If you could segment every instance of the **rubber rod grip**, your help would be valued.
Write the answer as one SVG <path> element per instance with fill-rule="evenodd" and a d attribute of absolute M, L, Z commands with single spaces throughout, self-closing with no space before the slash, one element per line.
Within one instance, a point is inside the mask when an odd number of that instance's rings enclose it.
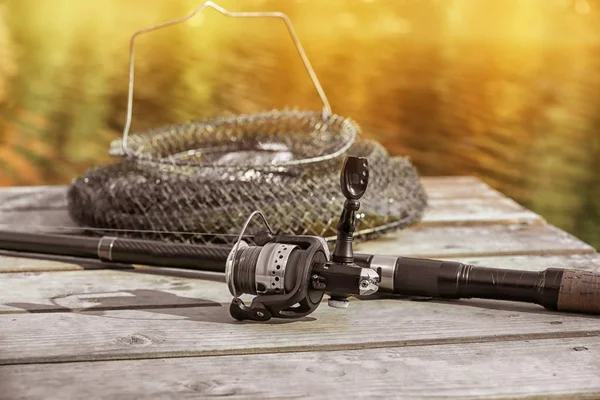
<path fill-rule="evenodd" d="M 565 269 L 563 275 L 559 291 L 557 305 L 557 309 L 561 311 L 585 313 L 596 314 L 600 314 L 600 273 L 596 273 L 588 271 L 574 270 Z"/>

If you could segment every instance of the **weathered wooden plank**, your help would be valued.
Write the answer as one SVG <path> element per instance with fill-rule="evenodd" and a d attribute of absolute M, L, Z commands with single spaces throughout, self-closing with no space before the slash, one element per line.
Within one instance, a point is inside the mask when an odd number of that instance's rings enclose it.
<path fill-rule="evenodd" d="M 23 187 L 6 187 L 0 188 L 0 211 L 27 211 L 38 210 L 67 209 L 66 186 L 25 186 Z"/>
<path fill-rule="evenodd" d="M 480 183 L 481 181 L 480 179 L 474 176 L 468 175 L 458 175 L 454 176 L 426 176 L 420 177 L 424 185 L 438 185 L 449 184 L 453 185 L 460 184 L 467 184 Z"/>
<path fill-rule="evenodd" d="M 446 199 L 430 201 L 421 224 L 429 226 L 469 225 L 491 223 L 502 223 L 506 224 L 528 222 L 528 223 L 543 222 L 542 218 L 538 215 L 517 205 L 512 205 L 507 198 L 498 198 L 450 200 Z M 79 227 L 70 217 L 65 209 L 38 209 L 25 211 L 21 210 L 7 211 L 0 211 L 0 229 L 35 232 L 63 232 L 58 228 L 74 228 L 69 231 L 76 232 Z"/>
<path fill-rule="evenodd" d="M 476 198 L 501 198 L 506 197 L 480 180 L 474 177 L 424 177 L 420 180 L 430 200 L 441 199 Z"/>
<path fill-rule="evenodd" d="M 422 226 L 466 226 L 492 224 L 544 223 L 546 222 L 542 217 L 535 213 L 528 210 L 511 199 L 504 197 L 483 197 L 485 198 L 451 199 L 434 199 L 429 201 L 428 208 L 420 224 Z"/>
<path fill-rule="evenodd" d="M 77 227 L 69 216 L 67 210 L 66 186 L 27 186 L 25 187 L 10 187 L 0 188 L 0 229 L 7 229 L 21 231 L 52 232 L 57 230 L 49 227 Z"/>
<path fill-rule="evenodd" d="M 4 274 L 0 282 L 0 313 L 29 312 L 67 312 L 71 311 L 107 309 L 135 309 L 157 307 L 220 306 L 221 302 L 231 301 L 231 296 L 224 282 L 224 274 L 191 272 L 176 270 L 139 269 L 137 270 L 95 270 L 82 273 L 78 271 Z M 179 273 L 188 277 L 173 276 Z"/>
<path fill-rule="evenodd" d="M 258 353 L 376 348 L 423 344 L 437 344 L 577 336 L 600 334 L 600 319 L 588 316 L 548 312 L 536 305 L 476 300 L 449 302 L 436 301 L 420 302 L 399 299 L 353 300 L 349 308 L 344 310 L 330 308 L 323 304 L 310 316 L 298 321 L 275 320 L 270 323 L 242 323 L 235 321 L 229 316 L 227 307 L 181 307 L 135 310 L 118 310 L 50 313 L 0 314 L 0 364 L 15 364 L 45 362 L 198 356 Z"/>
<path fill-rule="evenodd" d="M 495 224 L 544 223 L 543 218 L 533 212 L 526 209 L 510 199 L 503 197 L 489 197 L 485 198 L 453 199 L 443 199 L 431 200 L 420 225 L 425 226 L 465 226 Z M 0 211 L 0 229 L 37 232 L 64 232 L 54 227 L 63 227 L 72 228 L 68 231 L 76 234 L 79 230 L 77 224 L 72 221 L 66 210 L 62 209 L 41 209 L 25 211 Z"/>
<path fill-rule="evenodd" d="M 100 307 L 106 309 L 138 308 L 203 305 L 212 305 L 231 301 L 231 296 L 224 283 L 224 274 L 166 269 L 138 266 L 136 270 L 89 270 L 84 273 L 73 271 L 61 272 L 5 273 L 0 280 L 0 313 L 68 311 L 96 310 Z M 498 268 L 509 268 L 521 270 L 540 270 L 552 267 L 600 271 L 600 255 L 596 254 L 583 255 L 557 256 L 525 256 L 466 258 L 461 261 L 472 264 Z"/>
<path fill-rule="evenodd" d="M 427 224 L 447 225 L 465 221 L 469 223 L 478 222 L 526 222 L 541 219 L 537 215 L 517 205 L 475 178 L 463 177 L 455 178 L 423 178 L 423 183 L 430 198 L 431 206 L 423 222 Z M 36 186 L 32 187 L 22 187 L 0 188 L 0 226 L 6 229 L 45 231 L 53 231 L 52 226 L 69 227 L 76 227 L 67 212 L 66 186 Z M 458 198 L 464 201 L 450 200 Z M 469 203 L 468 199 L 474 200 Z"/>
<path fill-rule="evenodd" d="M 596 253 L 592 247 L 569 234 L 553 226 L 536 224 L 515 224 L 513 225 L 497 225 L 466 227 L 431 227 L 417 226 L 407 230 L 402 230 L 385 235 L 376 240 L 359 243 L 354 247 L 355 251 L 364 253 L 434 258 L 449 257 L 474 257 L 503 255 L 579 254 Z"/>
<path fill-rule="evenodd" d="M 56 227 L 77 227 L 68 214 L 67 207 L 66 186 L 27 186 L 23 187 L 8 187 L 0 188 L 0 229 L 16 231 L 51 232 L 56 232 Z"/>
<path fill-rule="evenodd" d="M 81 228 L 73 221 L 66 210 L 62 209 L 39 209 L 41 210 L 17 211 L 0 211 L 0 229 L 6 231 L 30 232 L 41 233 L 77 233 L 81 232 Z"/>
<path fill-rule="evenodd" d="M 31 272 L 50 271 L 76 271 L 98 269 L 132 269 L 134 266 L 116 263 L 104 263 L 99 260 L 87 259 L 65 256 L 54 256 L 42 254 L 26 253 L 15 252 L 0 250 L 0 274 L 5 273 Z"/>
<path fill-rule="evenodd" d="M 39 399 L 96 398 L 100 393 L 102 398 L 154 398 L 221 397 L 250 399 L 283 398 L 457 398 L 461 399 L 561 395 L 583 394 L 600 396 L 600 337 L 594 336 L 569 339 L 556 339 L 428 346 L 416 346 L 363 350 L 207 357 L 74 363 L 47 365 L 0 366 L 0 375 L 5 382 L 3 393 L 5 399 Z"/>

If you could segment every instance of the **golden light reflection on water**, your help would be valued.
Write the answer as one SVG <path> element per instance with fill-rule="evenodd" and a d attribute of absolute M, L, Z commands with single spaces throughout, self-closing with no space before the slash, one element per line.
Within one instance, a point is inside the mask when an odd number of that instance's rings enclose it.
<path fill-rule="evenodd" d="M 423 175 L 475 175 L 538 212 L 553 222 L 600 247 L 600 175 L 600 30 L 600 2 L 588 0 L 344 0 L 235 1 L 218 1 L 229 10 L 279 10 L 289 14 L 336 113 L 354 118 L 364 127 L 365 135 L 382 141 L 392 154 L 410 154 Z M 119 135 L 125 119 L 128 38 L 135 30 L 189 13 L 202 2 L 187 0 L 139 0 L 72 1 L 0 0 L 0 185 L 65 183 L 92 165 L 108 161 L 107 144 Z M 139 42 L 133 130 L 229 111 L 237 113 L 292 106 L 313 109 L 321 106 L 281 22 L 235 21 L 209 11 L 186 24 L 145 37 Z"/>

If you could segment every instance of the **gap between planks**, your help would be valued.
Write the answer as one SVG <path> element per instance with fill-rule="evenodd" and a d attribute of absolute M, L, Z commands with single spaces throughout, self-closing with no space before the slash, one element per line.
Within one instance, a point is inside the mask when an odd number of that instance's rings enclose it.
<path fill-rule="evenodd" d="M 174 398 L 227 396 L 233 398 L 353 398 L 357 397 L 380 398 L 483 398 L 516 397 L 530 399 L 534 396 L 545 399 L 560 396 L 571 398 L 591 398 L 600 392 L 599 337 L 558 339 L 535 339 L 530 341 L 473 343 L 468 346 L 461 344 L 320 352 L 307 352 L 299 354 L 275 354 L 112 361 L 55 364 L 51 368 L 43 364 L 0 366 L 0 377 L 4 378 L 4 394 L 8 400 L 25 397 L 30 399 L 67 398 L 95 397 L 100 392 L 107 398 L 155 397 Z M 274 371 L 279 382 L 296 382 L 296 385 L 272 385 Z"/>
<path fill-rule="evenodd" d="M 311 316 L 295 321 L 275 320 L 267 324 L 249 322 L 241 323 L 232 319 L 226 307 L 197 307 L 130 310 L 95 311 L 43 314 L 0 314 L 0 364 L 10 364 L 96 360 L 153 358 L 283 352 L 298 352 L 315 350 L 358 349 L 488 341 L 527 340 L 538 338 L 586 337 L 600 335 L 600 319 L 590 316 L 546 311 L 542 307 L 530 304 L 476 300 L 418 302 L 398 299 L 372 299 L 352 302 L 346 311 L 320 306 Z"/>
<path fill-rule="evenodd" d="M 216 357 L 250 355 L 302 353 L 313 352 L 330 352 L 360 350 L 367 350 L 395 348 L 441 346 L 442 345 L 467 345 L 491 343 L 500 343 L 520 341 L 528 342 L 534 340 L 596 338 L 600 337 L 600 330 L 590 330 L 588 331 L 552 332 L 540 333 L 492 335 L 483 336 L 458 337 L 418 340 L 420 339 L 406 340 L 335 344 L 324 344 L 296 345 L 281 347 L 262 347 L 208 350 L 188 350 L 180 352 L 141 352 L 125 354 L 98 353 L 91 355 L 71 355 L 47 357 L 39 356 L 0 359 L 0 366 L 40 364 L 51 364 L 132 360 L 209 357 Z"/>

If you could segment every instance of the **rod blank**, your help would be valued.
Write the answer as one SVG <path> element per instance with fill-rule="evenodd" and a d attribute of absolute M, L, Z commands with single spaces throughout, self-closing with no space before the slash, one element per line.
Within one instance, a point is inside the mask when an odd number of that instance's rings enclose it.
<path fill-rule="evenodd" d="M 137 239 L 119 238 L 110 236 L 92 237 L 0 231 L 0 248 L 9 250 L 96 259 L 104 261 L 155 266 L 221 272 L 225 272 L 225 261 L 231 249 L 231 246 L 208 246 Z"/>
<path fill-rule="evenodd" d="M 548 309 L 569 312 L 600 314 L 600 274 L 588 271 L 557 268 L 551 268 L 541 271 L 527 271 L 482 267 L 447 261 L 402 257 L 385 257 L 367 254 L 354 254 L 354 260 L 358 266 L 375 269 L 382 278 L 380 291 L 402 295 L 425 296 L 456 299 L 465 298 L 479 298 L 526 302 L 538 304 Z M 226 260 L 232 246 L 210 246 L 113 237 L 109 236 L 96 237 L 73 236 L 0 231 L 0 248 L 7 250 L 89 258 L 115 262 L 197 270 L 224 272 Z"/>

